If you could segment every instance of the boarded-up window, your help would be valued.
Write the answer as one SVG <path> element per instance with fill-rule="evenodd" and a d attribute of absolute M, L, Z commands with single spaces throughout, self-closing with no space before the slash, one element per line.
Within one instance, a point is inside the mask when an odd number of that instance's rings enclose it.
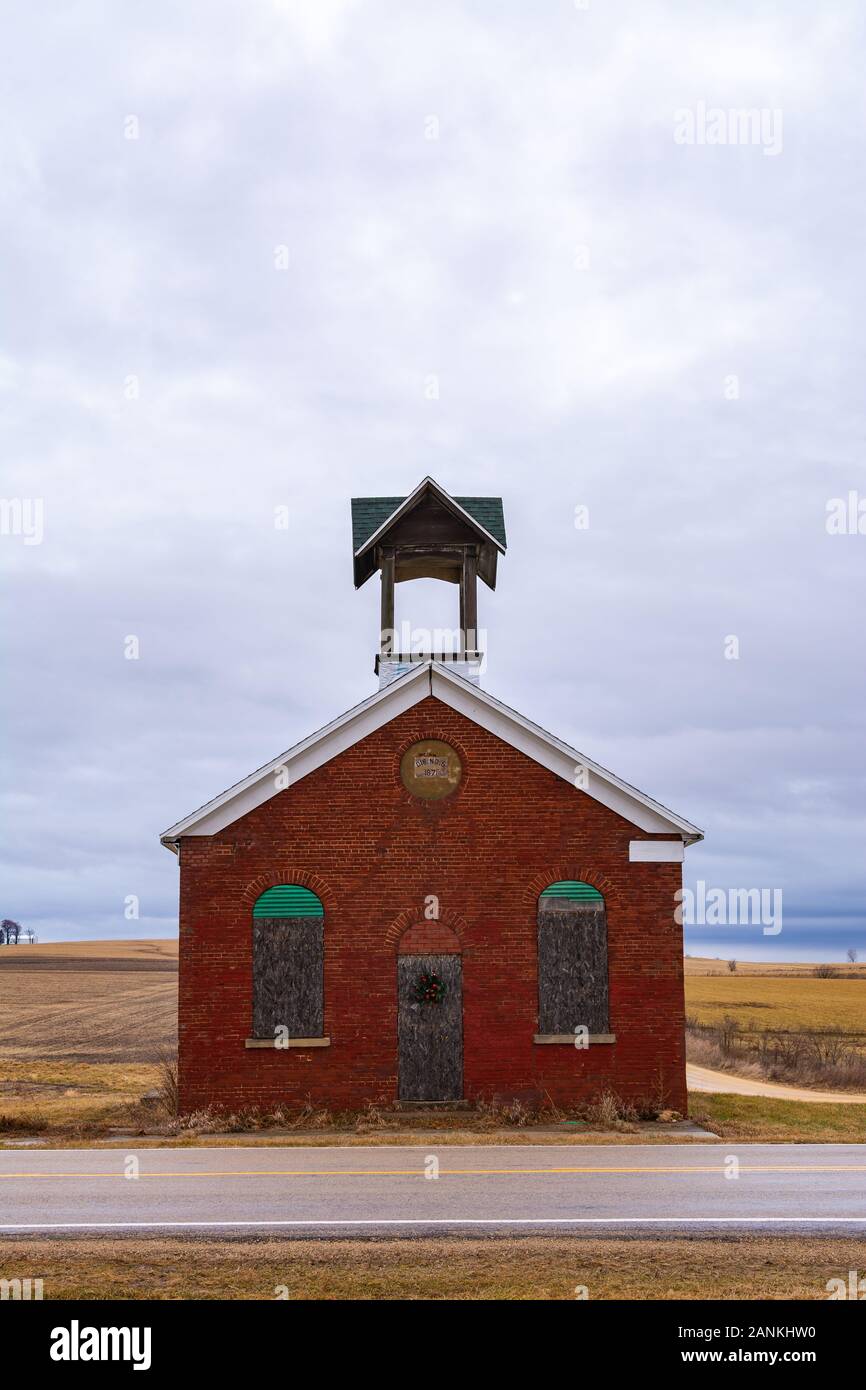
<path fill-rule="evenodd" d="M 289 1038 L 323 1037 L 323 975 L 324 911 L 319 897 L 300 885 L 286 884 L 273 887 L 260 896 L 253 908 L 253 1037 L 274 1038 L 278 1029 L 287 1029 Z"/>
<path fill-rule="evenodd" d="M 539 1033 L 548 1035 L 572 1033 L 576 1027 L 586 1027 L 592 1035 L 609 1032 L 607 934 L 605 903 L 602 895 L 587 882 L 568 881 L 551 884 L 541 895 L 538 902 Z"/>

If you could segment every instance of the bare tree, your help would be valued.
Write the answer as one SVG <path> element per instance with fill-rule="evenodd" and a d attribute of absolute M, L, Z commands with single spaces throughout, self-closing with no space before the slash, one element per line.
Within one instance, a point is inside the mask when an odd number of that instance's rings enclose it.
<path fill-rule="evenodd" d="M 11 919 L 3 919 L 0 925 L 0 944 L 18 944 L 23 929 L 19 923 Z"/>
<path fill-rule="evenodd" d="M 858 953 L 856 948 L 850 947 L 847 952 L 847 960 L 853 964 L 857 962 L 858 958 Z"/>
<path fill-rule="evenodd" d="M 737 963 L 736 959 L 732 959 L 727 962 L 728 966 L 729 972 L 735 973 L 737 969 Z"/>

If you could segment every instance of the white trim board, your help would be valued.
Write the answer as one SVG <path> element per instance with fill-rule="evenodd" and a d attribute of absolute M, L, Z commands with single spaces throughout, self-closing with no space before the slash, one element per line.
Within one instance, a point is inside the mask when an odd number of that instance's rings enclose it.
<path fill-rule="evenodd" d="M 422 662 L 367 699 L 169 828 L 160 838 L 174 852 L 182 836 L 206 836 L 215 835 L 284 789 L 285 779 L 277 786 L 277 774 L 285 768 L 289 787 L 431 695 L 574 786 L 576 795 L 589 795 L 647 833 L 674 833 L 684 844 L 703 839 L 701 830 L 512 710 L 437 661 Z M 579 770 L 586 787 L 574 783 Z"/>
<path fill-rule="evenodd" d="M 646 863 L 682 863 L 684 859 L 684 844 L 682 839 L 667 841 L 633 840 L 629 842 L 629 862 Z"/>

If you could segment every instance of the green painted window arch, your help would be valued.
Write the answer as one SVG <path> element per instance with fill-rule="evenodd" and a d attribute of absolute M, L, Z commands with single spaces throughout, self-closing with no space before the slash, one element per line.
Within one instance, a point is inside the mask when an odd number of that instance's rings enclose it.
<path fill-rule="evenodd" d="M 320 918 L 324 917 L 324 907 L 318 896 L 310 890 L 298 884 L 280 884 L 270 888 L 260 895 L 253 906 L 253 918 L 288 919 L 305 917 Z"/>
<path fill-rule="evenodd" d="M 564 899 L 579 902 L 604 902 L 603 895 L 592 885 L 583 881 L 566 881 L 556 882 L 548 886 L 540 895 L 539 902 L 548 899 Z"/>

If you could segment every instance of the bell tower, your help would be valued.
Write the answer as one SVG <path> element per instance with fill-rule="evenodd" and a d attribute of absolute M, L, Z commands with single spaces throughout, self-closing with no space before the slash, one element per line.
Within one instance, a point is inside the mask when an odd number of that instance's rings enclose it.
<path fill-rule="evenodd" d="M 452 663 L 458 673 L 478 685 L 483 654 L 479 647 L 477 579 L 495 590 L 498 554 L 504 554 L 507 546 L 501 497 L 452 497 L 429 476 L 406 498 L 370 497 L 352 499 L 354 582 L 358 589 L 378 570 L 381 578 L 380 637 L 374 667 L 381 689 L 418 662 L 434 660 Z M 458 623 L 454 629 L 417 635 L 408 630 L 395 631 L 395 584 L 419 578 L 432 578 L 459 586 Z"/>

